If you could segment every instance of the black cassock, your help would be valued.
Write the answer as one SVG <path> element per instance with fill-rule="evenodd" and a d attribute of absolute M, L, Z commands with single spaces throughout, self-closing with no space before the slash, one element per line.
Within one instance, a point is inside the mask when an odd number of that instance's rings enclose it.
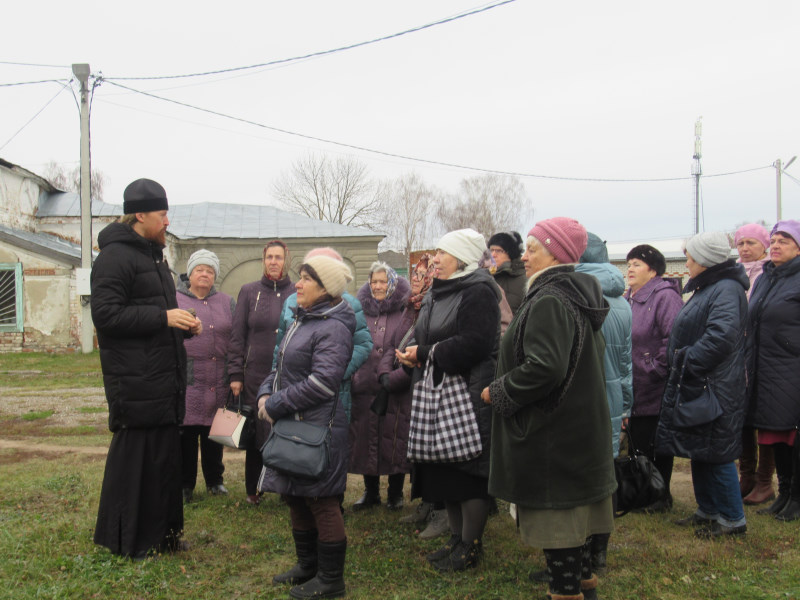
<path fill-rule="evenodd" d="M 115 431 L 109 448 L 99 506 L 94 542 L 108 548 L 112 553 L 139 558 L 149 551 L 157 551 L 176 541 L 183 531 L 183 509 L 181 483 L 181 449 L 178 425 L 165 425 L 151 428 L 126 428 Z"/>

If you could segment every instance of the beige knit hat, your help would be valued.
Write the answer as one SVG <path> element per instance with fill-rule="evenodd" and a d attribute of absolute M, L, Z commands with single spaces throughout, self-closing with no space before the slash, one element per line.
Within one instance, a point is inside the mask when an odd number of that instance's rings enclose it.
<path fill-rule="evenodd" d="M 305 263 L 314 269 L 328 294 L 335 298 L 341 297 L 345 290 L 348 282 L 352 281 L 353 277 L 349 268 L 345 263 L 325 255 L 314 255 L 316 256 L 306 257 Z"/>

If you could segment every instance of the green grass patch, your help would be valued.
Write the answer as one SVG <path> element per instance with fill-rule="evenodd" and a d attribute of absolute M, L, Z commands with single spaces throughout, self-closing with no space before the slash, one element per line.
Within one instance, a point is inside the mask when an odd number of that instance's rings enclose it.
<path fill-rule="evenodd" d="M 42 411 L 32 411 L 24 414 L 20 417 L 26 421 L 34 421 L 47 418 L 53 415 L 55 411 L 53 410 L 46 410 Z"/>
<path fill-rule="evenodd" d="M 102 387 L 102 376 L 98 351 L 89 354 L 7 353 L 0 354 L 0 378 L 3 382 L 3 386 L 24 388 L 34 390 L 47 390 L 54 387 L 54 382 L 58 382 L 58 387 Z"/>
<path fill-rule="evenodd" d="M 84 406 L 78 408 L 77 412 L 84 414 L 105 413 L 109 412 L 107 406 Z"/>

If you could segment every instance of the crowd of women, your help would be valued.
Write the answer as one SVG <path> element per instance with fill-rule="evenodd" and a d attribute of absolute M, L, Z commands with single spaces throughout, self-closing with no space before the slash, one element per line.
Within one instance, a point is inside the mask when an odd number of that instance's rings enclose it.
<path fill-rule="evenodd" d="M 752 223 L 736 231 L 737 262 L 724 232 L 699 233 L 684 244 L 689 283 L 666 277 L 666 258 L 651 245 L 637 245 L 627 255 L 627 277 L 609 261 L 605 243 L 573 219 L 559 217 L 538 222 L 523 240 L 517 232 L 500 232 L 488 239 L 470 229 L 449 232 L 413 266 L 409 282 L 387 265 L 377 261 L 354 298 L 345 291 L 353 276 L 341 256 L 331 248 L 314 249 L 303 258 L 296 284 L 289 280 L 290 250 L 278 239 L 264 246 L 264 277 L 241 288 L 237 302 L 214 288 L 220 265 L 214 253 L 202 249 L 192 255 L 177 290 L 180 307 L 194 309 L 205 330 L 186 344 L 190 359 L 186 414 L 182 430 L 184 501 L 194 501 L 199 440 L 203 475 L 209 494 L 225 494 L 221 446 L 207 440 L 214 411 L 228 402 L 243 402 L 259 414 L 256 441 L 246 450 L 245 487 L 248 502 L 257 506 L 263 493 L 278 493 L 288 506 L 297 562 L 272 581 L 289 585 L 294 598 L 337 597 L 345 594 L 344 571 L 347 544 L 342 505 L 348 472 L 363 476 L 364 494 L 349 508 L 357 512 L 382 505 L 380 476 L 387 476 L 386 509 L 403 509 L 405 480 L 410 475 L 410 497 L 422 502 L 400 520 L 416 524 L 428 517 L 427 538 L 445 530 L 451 537 L 425 558 L 436 571 L 463 571 L 481 562 L 484 529 L 496 497 L 510 502 L 522 542 L 543 550 L 547 568 L 530 578 L 548 583 L 550 599 L 595 599 L 613 527 L 615 480 L 613 465 L 623 432 L 630 448 L 650 456 L 669 489 L 674 457 L 690 458 L 697 511 L 675 522 L 703 538 L 743 535 L 747 529 L 743 506 L 773 499 L 772 470 L 778 471 L 778 496 L 770 506 L 759 511 L 781 521 L 800 520 L 800 444 L 795 443 L 800 410 L 800 221 L 781 221 L 770 231 Z M 329 467 L 318 480 L 301 479 L 262 465 L 260 449 L 275 422 L 296 418 L 331 429 Z M 670 512 L 673 498 L 670 493 L 643 512 Z"/>

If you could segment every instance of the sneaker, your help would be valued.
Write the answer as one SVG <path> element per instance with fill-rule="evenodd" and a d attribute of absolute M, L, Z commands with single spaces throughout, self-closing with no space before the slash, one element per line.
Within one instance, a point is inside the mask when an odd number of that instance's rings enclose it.
<path fill-rule="evenodd" d="M 450 532 L 447 512 L 444 508 L 440 510 L 431 510 L 429 521 L 427 527 L 418 535 L 423 539 L 432 539 Z"/>
<path fill-rule="evenodd" d="M 227 489 L 222 483 L 216 485 L 207 487 L 207 492 L 211 495 L 226 495 L 229 493 Z"/>
<path fill-rule="evenodd" d="M 417 505 L 414 511 L 410 514 L 400 518 L 398 522 L 406 524 L 415 524 L 427 522 L 432 509 L 432 504 L 427 502 L 422 502 Z"/>

